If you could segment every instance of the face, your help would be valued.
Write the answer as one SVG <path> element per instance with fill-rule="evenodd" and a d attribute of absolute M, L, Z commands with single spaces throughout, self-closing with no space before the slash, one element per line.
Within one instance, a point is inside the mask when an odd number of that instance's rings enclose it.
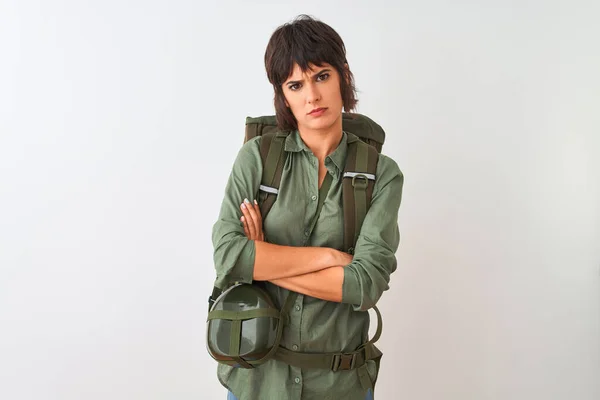
<path fill-rule="evenodd" d="M 336 69 L 329 64 L 325 63 L 320 67 L 310 64 L 310 69 L 303 73 L 299 66 L 295 63 L 291 76 L 283 83 L 282 88 L 286 103 L 297 120 L 299 129 L 318 130 L 327 130 L 340 121 L 343 105 L 340 88 L 340 76 Z"/>

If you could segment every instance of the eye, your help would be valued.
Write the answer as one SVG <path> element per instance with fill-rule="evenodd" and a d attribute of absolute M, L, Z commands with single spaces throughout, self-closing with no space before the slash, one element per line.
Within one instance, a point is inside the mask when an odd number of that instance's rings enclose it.
<path fill-rule="evenodd" d="M 294 91 L 298 90 L 299 88 L 299 84 L 297 83 L 295 84 L 289 85 L 288 88 L 289 90 Z"/>
<path fill-rule="evenodd" d="M 330 75 L 329 73 L 324 73 L 320 75 L 319 75 L 317 79 L 319 81 L 323 81 L 328 79 Z"/>

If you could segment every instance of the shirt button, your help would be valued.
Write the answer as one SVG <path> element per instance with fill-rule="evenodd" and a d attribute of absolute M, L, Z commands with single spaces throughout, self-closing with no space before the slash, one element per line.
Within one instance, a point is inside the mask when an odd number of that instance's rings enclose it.
<path fill-rule="evenodd" d="M 296 305 L 295 309 L 297 310 L 295 311 L 300 311 L 301 308 L 300 305 Z"/>
<path fill-rule="evenodd" d="M 317 199 L 317 196 L 315 195 L 314 195 L 310 198 L 314 201 L 318 200 Z"/>
<path fill-rule="evenodd" d="M 299 347 L 297 346 L 299 345 L 293 345 L 292 348 L 294 351 L 297 351 Z"/>
<path fill-rule="evenodd" d="M 296 377 L 294 381 L 296 382 L 294 383 L 298 383 L 296 384 L 300 383 L 300 378 L 298 377 Z"/>
<path fill-rule="evenodd" d="M 307 229 L 304 233 L 304 234 L 307 238 L 310 234 L 308 230 Z"/>

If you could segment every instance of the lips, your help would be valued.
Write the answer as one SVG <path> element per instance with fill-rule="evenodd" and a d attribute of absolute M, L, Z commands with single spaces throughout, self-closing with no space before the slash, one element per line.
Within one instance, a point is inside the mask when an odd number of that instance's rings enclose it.
<path fill-rule="evenodd" d="M 310 115 L 314 114 L 319 113 L 326 110 L 328 108 L 318 108 L 313 110 L 308 114 Z"/>

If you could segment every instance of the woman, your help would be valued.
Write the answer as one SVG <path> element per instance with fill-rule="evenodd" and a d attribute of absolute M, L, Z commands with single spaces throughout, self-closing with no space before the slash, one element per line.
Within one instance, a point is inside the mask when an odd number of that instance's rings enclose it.
<path fill-rule="evenodd" d="M 374 306 L 385 290 L 397 265 L 395 255 L 399 242 L 397 219 L 403 184 L 403 176 L 396 163 L 388 157 L 380 154 L 371 206 L 364 220 L 353 256 L 339 250 L 343 244 L 342 176 L 346 155 L 348 134 L 342 130 L 342 110 L 352 111 L 357 103 L 352 73 L 347 63 L 345 47 L 339 35 L 328 25 L 303 15 L 277 29 L 269 41 L 265 55 L 266 71 L 275 92 L 274 101 L 279 128 L 290 131 L 285 142 L 286 159 L 277 200 L 263 222 L 255 197 L 261 183 L 262 164 L 259 152 L 261 137 L 249 140 L 240 151 L 233 166 L 218 220 L 213 228 L 214 257 L 217 273 L 217 285 L 222 287 L 234 282 L 264 281 L 269 294 L 281 305 L 291 290 L 299 293 L 284 331 L 281 345 L 289 350 L 309 353 L 352 352 L 368 339 L 369 314 L 365 311 Z M 257 399 L 335 399 L 360 400 L 373 398 L 372 390 L 361 383 L 366 373 L 372 382 L 378 374 L 376 363 L 370 359 L 359 368 L 346 370 L 301 369 L 273 359 L 254 369 L 234 368 L 220 363 L 218 370 L 219 381 L 230 390 L 229 399 L 250 400 Z M 316 216 L 319 188 L 328 173 L 332 181 L 320 214 Z"/>

